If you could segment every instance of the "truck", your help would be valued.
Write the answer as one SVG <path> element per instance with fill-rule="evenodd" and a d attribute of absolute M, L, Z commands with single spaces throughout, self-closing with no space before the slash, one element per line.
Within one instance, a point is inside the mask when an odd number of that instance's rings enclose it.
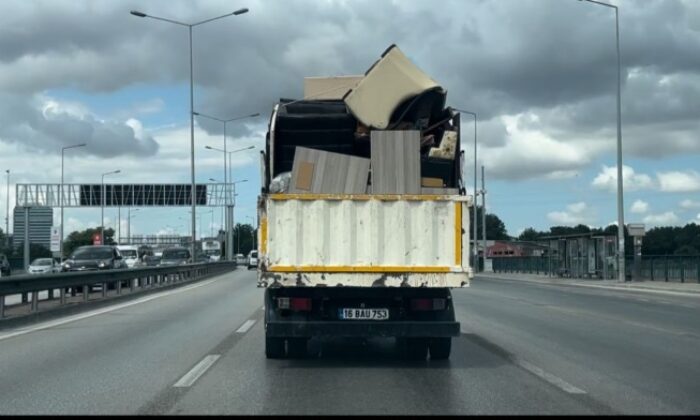
<path fill-rule="evenodd" d="M 216 238 L 202 238 L 201 245 L 203 254 L 207 256 L 209 260 L 214 262 L 220 260 L 221 256 L 221 242 Z"/>
<path fill-rule="evenodd" d="M 445 168 L 440 174 L 446 188 L 419 188 L 419 193 L 379 193 L 382 162 L 376 162 L 378 152 L 367 143 L 379 141 L 366 133 L 401 128 L 419 132 L 422 141 L 429 136 L 446 138 L 444 132 L 434 131 L 436 123 L 445 131 L 456 134 L 456 150 L 459 150 L 459 114 L 444 106 L 444 91 L 433 87 L 426 90 L 407 89 L 410 95 L 380 92 L 398 98 L 386 114 L 391 117 L 386 126 L 366 125 L 361 115 L 379 115 L 384 111 L 365 113 L 349 106 L 348 91 L 363 88 L 363 82 L 387 64 L 392 46 L 365 76 L 322 81 L 324 94 L 335 82 L 344 83 L 339 96 L 325 95 L 323 99 L 305 98 L 301 100 L 281 99 L 273 108 L 268 127 L 265 150 L 261 152 L 261 193 L 258 199 L 258 287 L 264 288 L 265 353 L 267 358 L 305 357 L 311 338 L 346 337 L 362 338 L 394 337 L 405 356 L 411 359 L 448 359 L 451 352 L 452 338 L 460 334 L 460 324 L 456 321 L 451 289 L 468 287 L 473 274 L 469 262 L 469 210 L 473 197 L 467 196 L 462 179 L 463 152 L 437 163 Z M 318 166 L 326 159 L 343 159 L 338 154 L 372 160 L 371 177 L 363 185 L 348 187 L 351 178 L 366 179 L 365 171 L 358 176 L 341 174 L 340 186 L 323 186 L 315 177 L 330 178 L 339 165 Z M 324 154 L 315 164 L 303 165 L 298 162 L 305 147 Z M 421 174 L 426 174 L 432 167 L 431 158 L 420 155 Z M 332 189 L 319 192 L 314 185 Z M 421 109 L 412 113 L 414 104 Z M 305 184 L 301 191 L 294 187 Z"/>

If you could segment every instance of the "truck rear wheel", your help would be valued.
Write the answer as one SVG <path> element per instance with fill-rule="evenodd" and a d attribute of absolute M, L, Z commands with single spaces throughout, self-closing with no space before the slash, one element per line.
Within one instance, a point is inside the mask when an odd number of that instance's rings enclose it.
<path fill-rule="evenodd" d="M 265 345 L 266 357 L 269 359 L 279 359 L 284 357 L 285 353 L 285 342 L 283 338 L 271 337 L 266 337 Z"/>
<path fill-rule="evenodd" d="M 429 346 L 430 356 L 431 360 L 445 360 L 449 358 L 451 351 L 451 344 L 452 340 L 451 337 L 439 337 L 437 338 L 433 338 L 429 341 L 428 348 Z"/>
<path fill-rule="evenodd" d="M 287 338 L 287 353 L 290 358 L 302 358 L 306 357 L 307 353 L 307 346 L 308 340 L 305 338 Z"/>
<path fill-rule="evenodd" d="M 428 340 L 424 338 L 415 338 L 411 337 L 404 340 L 402 340 L 405 355 L 408 360 L 426 360 L 428 353 Z"/>

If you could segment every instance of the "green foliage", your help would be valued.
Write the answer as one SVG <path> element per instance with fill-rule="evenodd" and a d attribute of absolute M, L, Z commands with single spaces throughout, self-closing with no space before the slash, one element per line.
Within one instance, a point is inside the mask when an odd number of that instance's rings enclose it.
<path fill-rule="evenodd" d="M 43 245 L 39 244 L 30 244 L 30 248 L 29 252 L 30 258 L 30 262 L 37 258 L 50 258 L 53 256 L 51 251 Z M 24 255 L 24 243 L 22 242 L 10 253 L 7 254 L 8 258 L 12 258 L 23 259 Z"/>
<path fill-rule="evenodd" d="M 234 228 L 233 237 L 234 255 L 239 253 L 245 255 L 247 255 L 254 247 L 257 233 L 254 227 L 249 224 L 242 224 L 238 223 Z"/>
<path fill-rule="evenodd" d="M 505 225 L 501 219 L 497 215 L 486 213 L 486 236 L 488 240 L 507 240 L 511 239 L 507 233 Z M 477 240 L 483 239 L 483 234 L 481 224 L 482 222 L 483 206 L 477 206 L 477 215 L 478 219 L 477 234 Z M 472 226 L 474 222 L 472 211 L 470 209 L 470 215 Z"/>
<path fill-rule="evenodd" d="M 100 233 L 100 226 L 95 228 L 89 228 L 83 231 L 74 231 L 65 239 L 63 247 L 65 256 L 69 256 L 75 249 L 81 246 L 93 244 L 93 236 Z M 110 245 L 117 244 L 114 240 L 114 229 L 110 228 L 104 230 L 105 244 Z"/>

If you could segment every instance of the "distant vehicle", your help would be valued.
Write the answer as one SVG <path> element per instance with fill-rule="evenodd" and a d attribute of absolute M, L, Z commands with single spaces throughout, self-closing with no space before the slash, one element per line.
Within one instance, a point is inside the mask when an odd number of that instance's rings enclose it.
<path fill-rule="evenodd" d="M 219 261 L 221 258 L 221 243 L 219 240 L 212 238 L 204 238 L 202 241 L 202 250 L 205 255 L 208 256 L 209 261 Z"/>
<path fill-rule="evenodd" d="M 138 246 L 132 245 L 118 245 L 117 248 L 121 254 L 128 268 L 134 268 L 137 264 L 140 259 L 138 252 Z"/>
<path fill-rule="evenodd" d="M 43 274 L 60 272 L 61 268 L 60 264 L 56 263 L 54 259 L 50 258 L 38 258 L 31 262 L 27 270 L 27 274 Z"/>
<path fill-rule="evenodd" d="M 236 264 L 239 265 L 246 265 L 248 260 L 247 259 L 244 255 L 239 253 L 239 254 L 236 255 Z"/>
<path fill-rule="evenodd" d="M 141 262 L 141 266 L 148 267 L 152 267 L 157 266 L 160 264 L 161 258 L 160 256 L 150 255 L 144 255 Z"/>
<path fill-rule="evenodd" d="M 0 254 L 0 276 L 10 276 L 11 272 L 10 265 L 8 260 L 4 254 Z"/>
<path fill-rule="evenodd" d="M 82 246 L 76 249 L 63 264 L 63 271 L 91 271 L 100 270 L 119 269 L 128 268 L 120 252 L 115 246 L 105 245 L 91 245 L 89 246 Z"/>
<path fill-rule="evenodd" d="M 253 250 L 249 252 L 248 263 L 248 269 L 257 268 L 258 262 L 258 254 L 257 250 Z"/>
<path fill-rule="evenodd" d="M 162 252 L 162 256 L 159 263 L 159 266 L 170 266 L 175 265 L 188 264 L 192 263 L 192 256 L 189 249 L 182 247 L 174 247 L 172 248 L 167 248 Z"/>
<path fill-rule="evenodd" d="M 195 262 L 198 263 L 207 263 L 212 261 L 209 255 L 203 254 L 205 253 L 198 252 L 196 255 Z"/>

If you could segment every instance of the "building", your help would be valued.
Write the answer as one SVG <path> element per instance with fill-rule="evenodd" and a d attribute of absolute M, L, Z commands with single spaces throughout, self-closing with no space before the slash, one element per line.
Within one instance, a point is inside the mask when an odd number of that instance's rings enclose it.
<path fill-rule="evenodd" d="M 15 207 L 13 215 L 13 246 L 17 248 L 24 245 L 25 235 L 25 209 L 29 208 L 29 219 L 28 224 L 29 240 L 30 244 L 38 244 L 50 249 L 51 231 L 53 223 L 53 207 Z"/>
<path fill-rule="evenodd" d="M 518 257 L 529 257 L 533 256 L 538 257 L 547 255 L 547 246 L 531 242 L 511 241 L 496 241 L 493 245 L 488 247 L 487 254 L 487 258 Z"/>

